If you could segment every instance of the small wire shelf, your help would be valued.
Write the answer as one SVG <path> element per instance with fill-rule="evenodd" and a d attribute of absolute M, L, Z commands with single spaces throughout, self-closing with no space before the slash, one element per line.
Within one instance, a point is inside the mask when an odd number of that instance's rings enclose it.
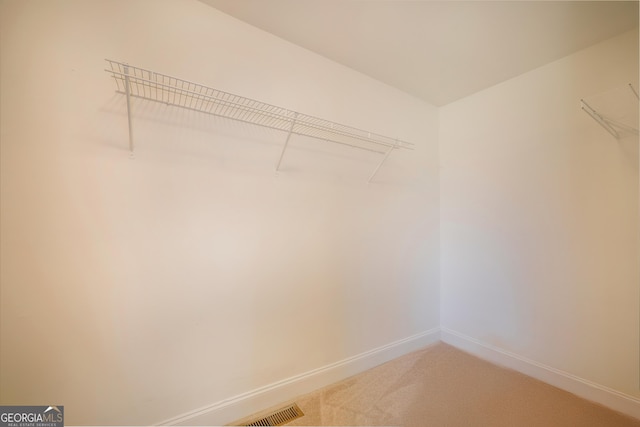
<path fill-rule="evenodd" d="M 630 82 L 626 87 L 617 87 L 601 93 L 591 96 L 587 99 L 581 99 L 581 109 L 588 114 L 610 134 L 616 139 L 620 139 L 629 136 L 637 136 L 639 133 L 639 107 L 640 97 L 638 93 Z"/>
<path fill-rule="evenodd" d="M 291 134 L 319 139 L 356 148 L 385 154 L 384 158 L 370 179 L 375 173 L 393 149 L 414 149 L 414 144 L 297 112 L 249 98 L 237 95 L 168 75 L 107 59 L 108 66 L 106 70 L 116 83 L 116 92 L 126 95 L 129 121 L 130 149 L 133 153 L 133 137 L 131 125 L 131 98 L 143 99 L 242 122 L 287 132 L 287 140 L 276 169 L 278 169 Z"/>

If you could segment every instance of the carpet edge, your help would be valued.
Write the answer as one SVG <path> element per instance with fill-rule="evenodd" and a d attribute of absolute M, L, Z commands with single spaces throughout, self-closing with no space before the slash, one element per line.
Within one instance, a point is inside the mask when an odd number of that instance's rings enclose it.
<path fill-rule="evenodd" d="M 511 352 L 481 341 L 445 327 L 441 327 L 440 335 L 443 342 L 494 364 L 509 368 L 598 404 L 640 420 L 640 399 L 610 388 L 543 364 Z"/>

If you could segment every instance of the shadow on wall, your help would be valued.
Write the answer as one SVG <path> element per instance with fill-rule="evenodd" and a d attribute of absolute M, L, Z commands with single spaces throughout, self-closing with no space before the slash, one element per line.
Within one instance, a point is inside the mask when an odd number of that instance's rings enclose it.
<path fill-rule="evenodd" d="M 134 151 L 140 156 L 155 156 L 160 154 L 180 159 L 188 158 L 193 162 L 225 169 L 232 173 L 237 172 L 254 175 L 289 173 L 294 172 L 306 179 L 335 180 L 358 185 L 366 182 L 384 158 L 384 154 L 360 149 L 306 136 L 292 135 L 286 153 L 282 153 L 287 136 L 286 132 L 147 100 L 133 99 L 132 103 Z M 127 132 L 127 111 L 126 100 L 123 95 L 114 94 L 100 110 L 112 117 L 99 135 L 110 135 L 109 139 L 102 139 L 101 144 L 105 147 L 129 151 L 129 138 Z M 375 177 L 375 183 L 399 186 L 410 184 L 417 177 L 401 164 L 414 153 L 394 150 Z M 275 168 L 282 154 L 283 160 L 277 172 Z"/>

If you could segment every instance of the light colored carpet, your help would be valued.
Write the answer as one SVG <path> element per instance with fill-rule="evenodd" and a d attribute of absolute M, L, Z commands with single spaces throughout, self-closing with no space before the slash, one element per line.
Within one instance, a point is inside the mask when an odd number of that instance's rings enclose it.
<path fill-rule="evenodd" d="M 456 427 L 463 426 L 484 427 L 518 426 L 545 427 L 613 427 L 640 426 L 640 421 L 612 411 L 554 387 L 513 371 L 496 366 L 445 344 L 438 344 L 404 356 L 345 380 L 296 399 L 305 416 L 286 424 L 292 426 L 355 426 Z"/>

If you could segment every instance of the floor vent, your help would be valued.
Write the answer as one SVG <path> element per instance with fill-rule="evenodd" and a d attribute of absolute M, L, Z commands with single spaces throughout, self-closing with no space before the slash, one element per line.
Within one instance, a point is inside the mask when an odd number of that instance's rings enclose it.
<path fill-rule="evenodd" d="M 242 424 L 245 426 L 280 426 L 303 416 L 304 414 L 301 410 L 297 405 L 298 404 L 294 404 L 278 410 L 268 415 L 247 424 Z"/>

